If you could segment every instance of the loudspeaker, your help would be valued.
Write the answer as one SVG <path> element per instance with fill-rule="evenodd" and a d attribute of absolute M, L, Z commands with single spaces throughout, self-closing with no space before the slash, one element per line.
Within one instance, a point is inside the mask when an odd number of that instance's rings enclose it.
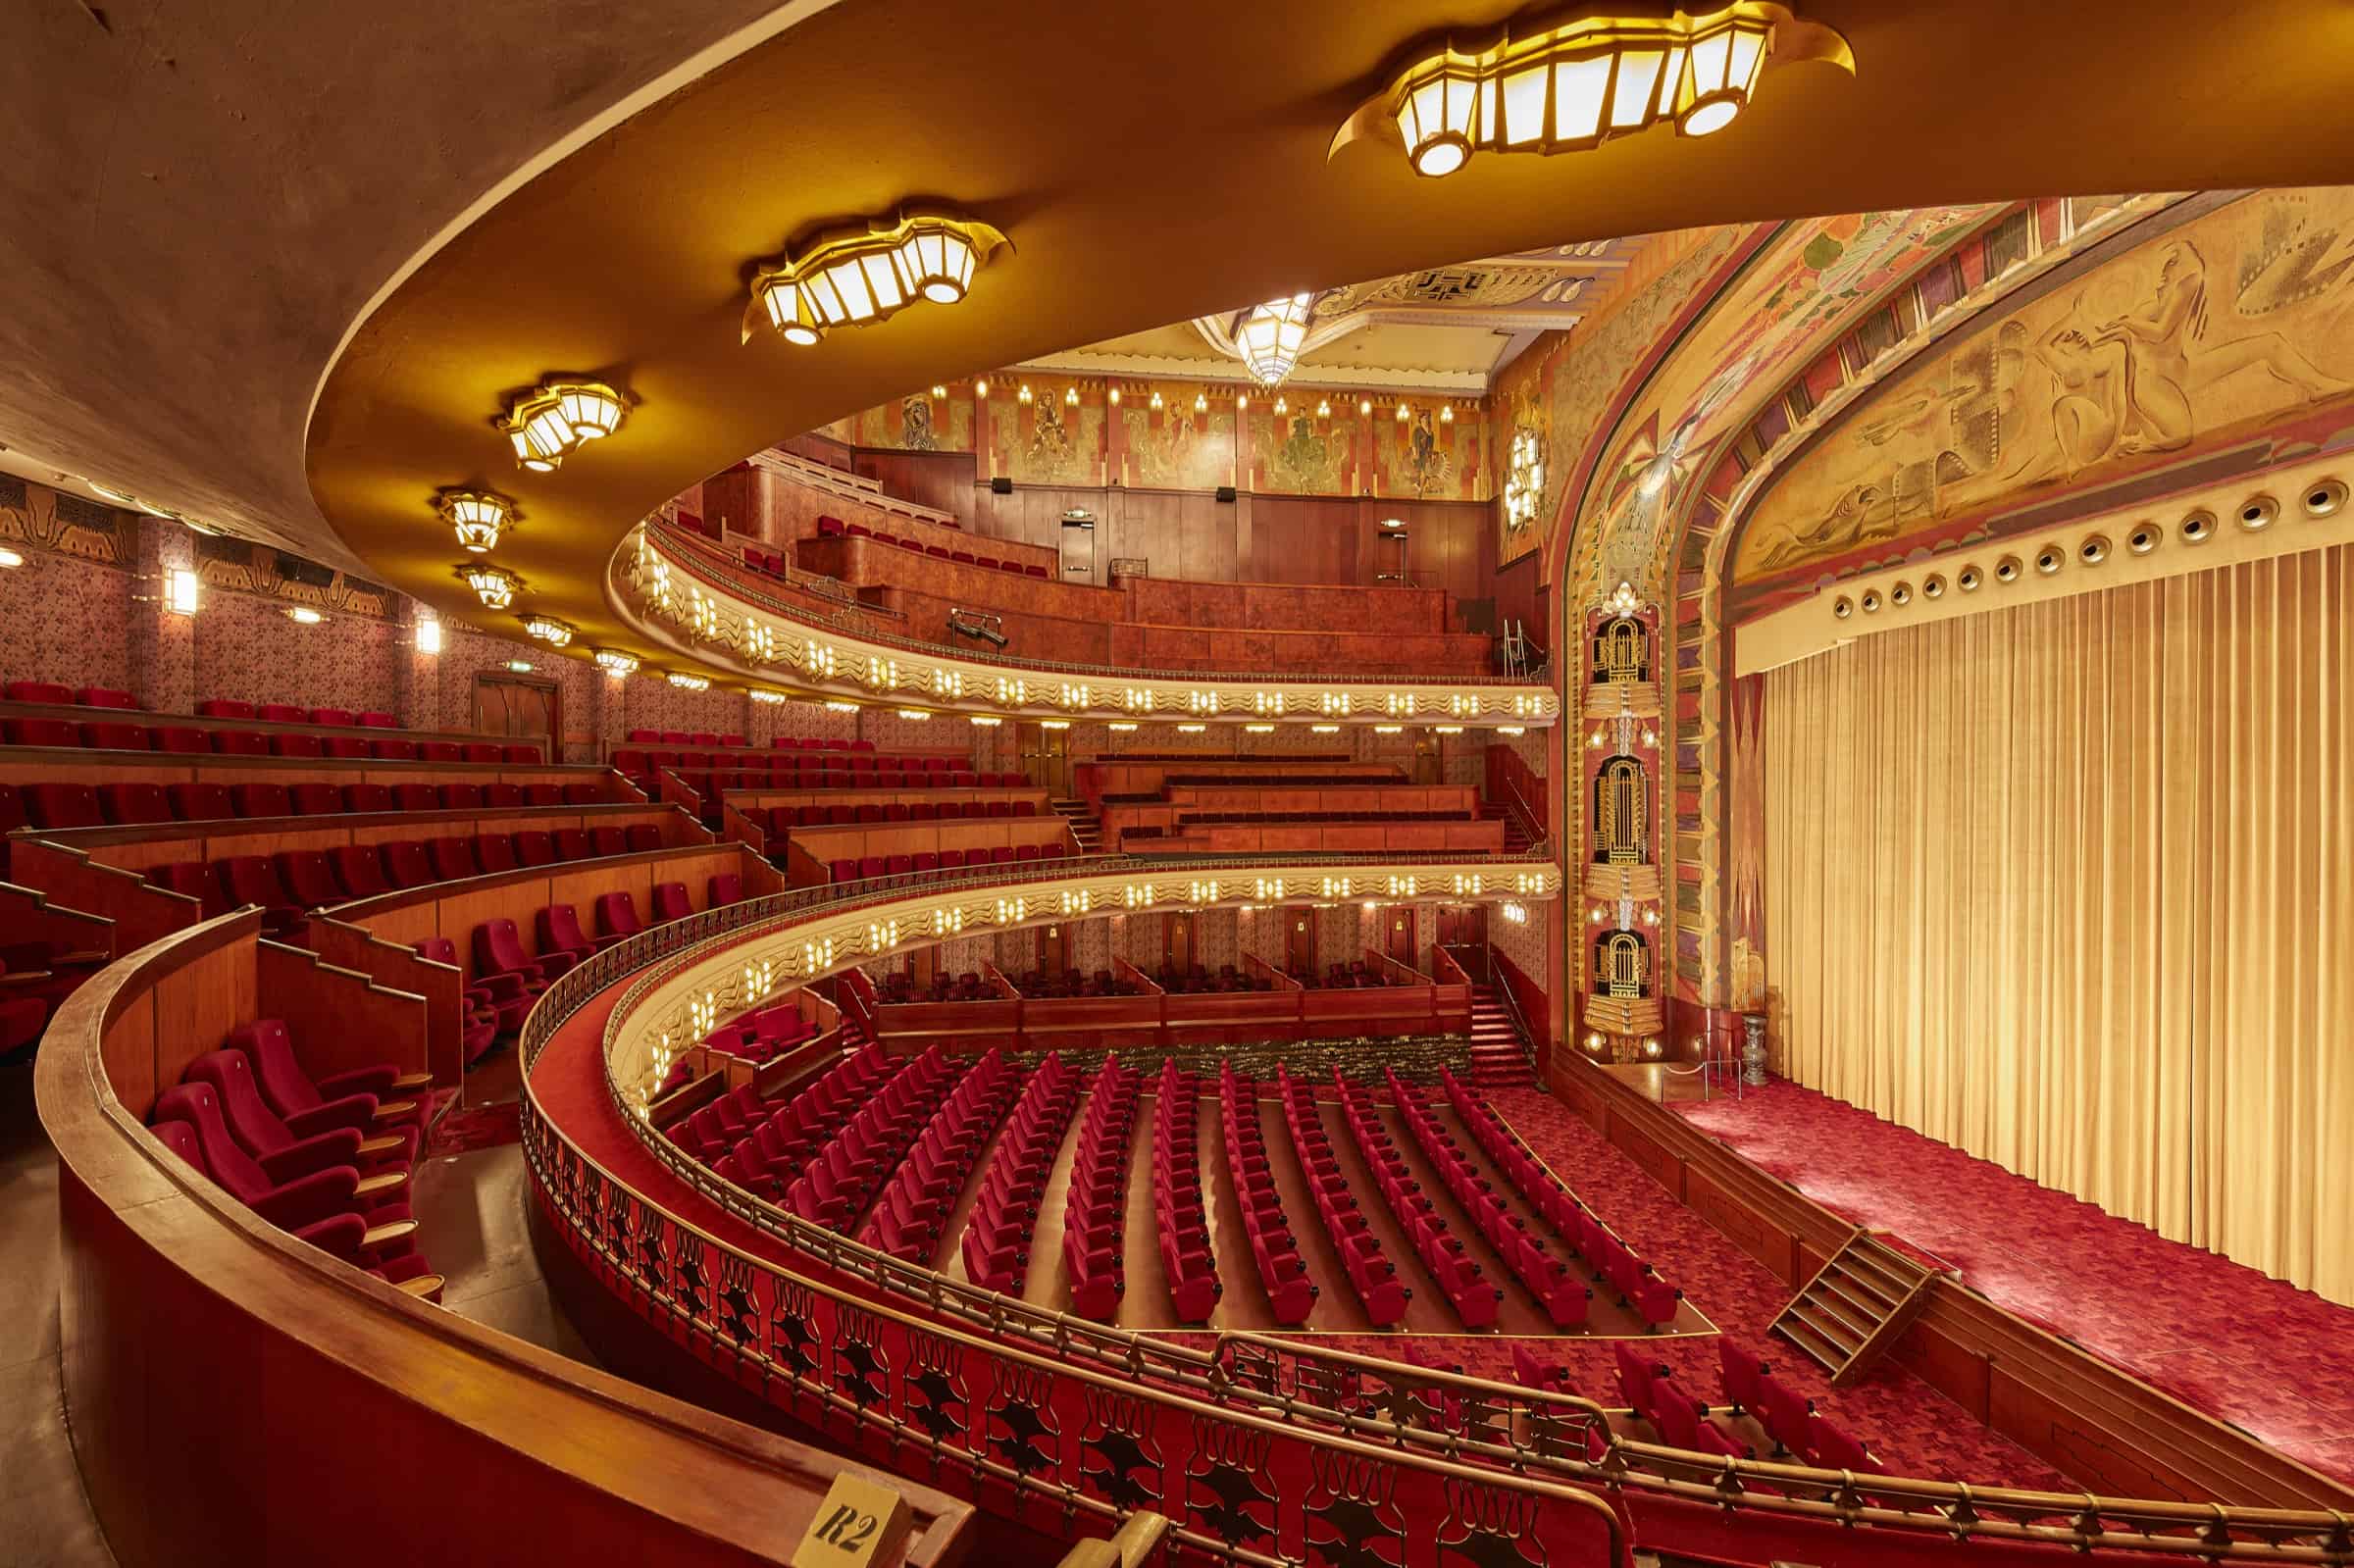
<path fill-rule="evenodd" d="M 1237 492 L 1236 487 L 1229 485 L 1217 487 L 1215 494 L 1215 500 L 1220 503 L 1233 504 L 1237 499 Z"/>
<path fill-rule="evenodd" d="M 1012 493 L 1013 485 L 1009 477 L 1001 476 L 994 476 L 990 481 L 990 488 L 994 494 L 1004 495 Z"/>
<path fill-rule="evenodd" d="M 294 557 L 281 554 L 277 557 L 278 570 L 283 579 L 303 585 L 322 588 L 332 585 L 334 576 L 333 569 Z"/>

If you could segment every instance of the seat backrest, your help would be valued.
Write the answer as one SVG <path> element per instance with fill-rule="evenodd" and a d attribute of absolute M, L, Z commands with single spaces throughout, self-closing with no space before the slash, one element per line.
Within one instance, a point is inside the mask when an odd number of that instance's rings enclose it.
<path fill-rule="evenodd" d="M 496 833 L 486 833 L 477 835 L 475 841 L 476 860 L 483 874 L 488 875 L 517 869 L 519 862 L 512 837 L 508 835 Z"/>
<path fill-rule="evenodd" d="M 54 782 L 42 782 L 26 786 L 24 799 L 31 825 L 36 828 L 60 830 L 103 826 L 106 821 L 96 791 L 87 784 Z"/>
<path fill-rule="evenodd" d="M 152 783 L 116 783 L 101 786 L 99 792 L 105 817 L 110 822 L 120 825 L 168 822 L 173 820 L 171 805 L 163 785 Z"/>
<path fill-rule="evenodd" d="M 267 1196 L 275 1187 L 256 1160 L 239 1145 L 227 1125 L 217 1090 L 210 1085 L 197 1080 L 174 1086 L 158 1096 L 151 1119 L 156 1122 L 182 1122 L 192 1127 L 207 1174 L 241 1202 L 249 1205 Z"/>
<path fill-rule="evenodd" d="M 537 867 L 553 863 L 557 857 L 551 834 L 542 830 L 523 830 L 514 835 L 513 843 L 517 862 L 523 867 Z"/>
<path fill-rule="evenodd" d="M 485 804 L 482 784 L 468 783 L 446 783 L 437 787 L 441 809 L 454 810 L 481 810 Z"/>
<path fill-rule="evenodd" d="M 178 754 L 211 753 L 210 740 L 203 730 L 179 726 L 155 727 L 150 733 L 151 749 Z"/>
<path fill-rule="evenodd" d="M 255 716 L 264 722 L 279 723 L 301 723 L 307 720 L 307 711 L 300 707 L 280 703 L 267 703 L 260 706 Z"/>
<path fill-rule="evenodd" d="M 563 787 L 553 783 L 535 783 L 522 787 L 523 803 L 533 807 L 548 807 L 561 805 L 563 801 Z"/>
<path fill-rule="evenodd" d="M 429 841 L 428 848 L 431 863 L 436 880 L 447 881 L 474 877 L 481 874 L 471 838 L 445 835 Z"/>
<path fill-rule="evenodd" d="M 179 782 L 166 786 L 166 792 L 175 818 L 181 821 L 206 821 L 231 818 L 234 811 L 229 787 L 221 784 L 204 782 Z"/>
<path fill-rule="evenodd" d="M 325 852 L 320 850 L 290 850 L 279 852 L 276 859 L 280 879 L 296 904 L 306 909 L 342 902 L 344 895 Z"/>
<path fill-rule="evenodd" d="M 542 951 L 565 950 L 579 952 L 592 945 L 581 930 L 575 905 L 566 903 L 542 907 L 535 917 L 535 929 Z"/>
<path fill-rule="evenodd" d="M 456 763 L 464 760 L 462 749 L 457 743 L 445 741 L 425 741 L 416 744 L 415 755 L 424 761 L 437 763 Z"/>
<path fill-rule="evenodd" d="M 66 704 L 73 702 L 74 691 L 64 683 L 38 681 L 15 681 L 7 683 L 5 690 L 7 700 L 18 702 Z"/>
<path fill-rule="evenodd" d="M 264 783 L 249 783 L 231 785 L 230 794 L 234 814 L 240 818 L 284 817 L 292 814 L 291 796 L 288 787 L 282 784 Z"/>
<path fill-rule="evenodd" d="M 323 750 L 326 757 L 341 759 L 366 759 L 371 755 L 370 743 L 362 737 L 346 735 L 335 735 L 323 738 Z"/>
<path fill-rule="evenodd" d="M 255 717 L 255 708 L 250 702 L 234 699 L 208 699 L 197 706 L 196 712 L 198 716 L 204 717 L 248 720 Z"/>
<path fill-rule="evenodd" d="M 598 897 L 595 905 L 596 917 L 600 935 L 634 936 L 643 929 L 632 894 L 624 890 L 605 893 Z"/>
<path fill-rule="evenodd" d="M 625 841 L 629 852 L 637 853 L 657 850 L 662 847 L 660 830 L 656 825 L 647 823 L 630 825 L 625 832 Z"/>
<path fill-rule="evenodd" d="M 393 809 L 391 791 L 384 784 L 372 783 L 361 783 L 347 785 L 343 791 L 344 810 L 354 813 L 384 813 Z"/>
<path fill-rule="evenodd" d="M 595 852 L 592 835 L 586 829 L 569 828 L 557 830 L 554 835 L 554 844 L 558 860 L 566 862 L 590 858 Z"/>
<path fill-rule="evenodd" d="M 290 907 L 292 902 L 270 862 L 259 855 L 226 857 L 217 863 L 223 886 L 232 905 L 253 904 L 268 909 Z"/>
<path fill-rule="evenodd" d="M 414 945 L 419 956 L 431 961 L 461 967 L 453 938 L 446 936 L 435 936 L 420 940 Z"/>
<path fill-rule="evenodd" d="M 371 742 L 371 752 L 378 760 L 417 760 L 420 748 L 415 741 L 390 739 L 379 739 Z"/>
<path fill-rule="evenodd" d="M 361 727 L 392 729 L 398 728 L 399 721 L 395 715 L 389 713 L 377 711 L 365 711 L 356 715 L 357 725 Z"/>
<path fill-rule="evenodd" d="M 600 857 L 614 856 L 627 853 L 629 848 L 627 835 L 620 827 L 612 825 L 600 825 L 589 830 L 593 855 Z"/>
<path fill-rule="evenodd" d="M 541 762 L 542 756 L 538 745 L 524 743 L 508 743 L 501 746 L 501 761 L 512 764 L 528 764 Z"/>
<path fill-rule="evenodd" d="M 292 811 L 302 816 L 339 814 L 344 810 L 343 793 L 333 784 L 316 782 L 295 784 L 288 790 Z"/>
<path fill-rule="evenodd" d="M 742 878 L 739 873 L 723 873 L 711 877 L 708 882 L 707 894 L 709 905 L 715 907 L 740 901 L 743 898 Z"/>
<path fill-rule="evenodd" d="M 302 758 L 317 758 L 323 754 L 323 745 L 320 737 L 309 733 L 277 733 L 270 737 L 273 752 L 281 756 Z"/>
<path fill-rule="evenodd" d="M 148 876 L 157 885 L 199 900 L 199 913 L 206 918 L 226 911 L 229 906 L 216 869 L 206 862 L 189 861 L 165 864 L 151 869 Z"/>
<path fill-rule="evenodd" d="M 527 966 L 529 959 L 522 946 L 519 933 L 511 919 L 497 918 L 479 925 L 473 935 L 477 973 L 497 974 L 519 972 Z"/>
<path fill-rule="evenodd" d="M 147 727 L 122 722 L 83 723 L 79 728 L 81 744 L 87 748 L 127 750 L 151 750 L 151 736 Z"/>
<path fill-rule="evenodd" d="M 352 711 L 330 707 L 321 707 L 310 710 L 309 721 L 315 724 L 349 728 L 353 723 Z"/>
<path fill-rule="evenodd" d="M 440 799 L 435 785 L 421 783 L 402 783 L 391 786 L 392 806 L 397 811 L 435 811 L 440 809 Z"/>
<path fill-rule="evenodd" d="M 415 840 L 398 840 L 383 845 L 382 856 L 385 877 L 394 888 L 406 888 L 423 885 L 435 880 L 433 863 L 423 842 Z"/>
<path fill-rule="evenodd" d="M 182 1079 L 210 1086 L 218 1096 L 223 1116 L 235 1139 L 258 1157 L 266 1157 L 297 1141 L 281 1118 L 265 1102 L 249 1060 L 241 1050 L 224 1048 L 201 1055 L 189 1064 Z"/>
<path fill-rule="evenodd" d="M 651 900 L 654 919 L 660 924 L 687 918 L 693 913 L 686 884 L 674 881 L 656 885 L 652 889 Z"/>
<path fill-rule="evenodd" d="M 389 890 L 384 877 L 381 852 L 377 844 L 336 845 L 327 853 L 338 883 L 349 897 L 356 898 L 372 896 Z"/>
<path fill-rule="evenodd" d="M 257 731 L 213 731 L 211 737 L 214 751 L 218 754 L 258 756 L 269 755 L 269 736 Z"/>
<path fill-rule="evenodd" d="M 8 743 L 14 745 L 78 747 L 81 743 L 80 730 L 72 721 L 53 719 L 10 719 L 0 726 L 0 734 L 4 734 Z"/>

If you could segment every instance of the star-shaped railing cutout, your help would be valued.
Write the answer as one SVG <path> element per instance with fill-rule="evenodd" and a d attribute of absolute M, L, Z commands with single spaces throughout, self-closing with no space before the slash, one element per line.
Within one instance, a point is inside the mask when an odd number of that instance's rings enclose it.
<path fill-rule="evenodd" d="M 1160 1502 L 1159 1489 L 1132 1475 L 1134 1470 L 1149 1467 L 1157 1474 L 1159 1463 L 1135 1434 L 1113 1428 L 1082 1444 L 1097 1451 L 1104 1461 L 1104 1467 L 1089 1469 L 1088 1473 L 1114 1505 L 1130 1511 Z"/>
<path fill-rule="evenodd" d="M 1009 1399 L 995 1413 L 1007 1429 L 1007 1436 L 993 1439 L 993 1444 L 1015 1469 L 1025 1475 L 1053 1467 L 1055 1461 L 1052 1455 L 1035 1446 L 1037 1438 L 1052 1436 L 1052 1428 L 1043 1419 L 1039 1410 L 1026 1402 Z"/>
<path fill-rule="evenodd" d="M 952 1407 L 963 1403 L 962 1395 L 943 1369 L 928 1367 L 908 1380 L 908 1387 L 923 1396 L 923 1404 L 910 1404 L 907 1414 L 937 1441 L 943 1441 L 962 1430 L 962 1415 Z"/>
<path fill-rule="evenodd" d="M 1252 1506 L 1275 1500 L 1261 1490 L 1251 1472 L 1241 1467 L 1212 1461 L 1204 1471 L 1193 1473 L 1191 1479 L 1217 1498 L 1217 1503 L 1195 1510 L 1232 1545 L 1272 1535 L 1271 1529 L 1249 1510 Z"/>
<path fill-rule="evenodd" d="M 813 1371 L 818 1364 L 815 1349 L 819 1341 L 807 1319 L 799 1313 L 789 1310 L 779 1310 L 771 1321 L 779 1346 L 778 1356 L 795 1377 Z"/>
<path fill-rule="evenodd" d="M 885 1369 L 873 1347 L 864 1341 L 852 1340 L 836 1348 L 837 1382 L 860 1407 L 885 1397 L 884 1392 L 874 1381 Z"/>

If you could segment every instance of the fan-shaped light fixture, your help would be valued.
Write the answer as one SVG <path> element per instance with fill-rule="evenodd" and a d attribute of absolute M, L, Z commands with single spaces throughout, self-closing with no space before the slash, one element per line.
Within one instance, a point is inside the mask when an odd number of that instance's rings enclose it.
<path fill-rule="evenodd" d="M 1007 240 L 993 227 L 949 214 L 910 212 L 892 220 L 828 230 L 777 261 L 758 263 L 750 286 L 752 300 L 744 315 L 742 333 L 747 342 L 755 324 L 763 320 L 791 343 L 813 346 L 834 327 L 877 325 L 918 300 L 951 305 L 964 299 L 977 269 Z"/>
<path fill-rule="evenodd" d="M 611 676 L 618 678 L 625 677 L 636 672 L 640 666 L 640 660 L 635 656 L 620 649 L 600 648 L 595 651 L 593 656 L 596 666 Z"/>
<path fill-rule="evenodd" d="M 458 542 L 468 551 L 479 553 L 495 548 L 503 529 L 510 525 L 517 515 L 511 501 L 495 492 L 457 489 L 441 491 L 436 500 L 436 510 L 453 527 Z"/>
<path fill-rule="evenodd" d="M 1314 296 L 1304 292 L 1257 306 L 1242 315 L 1234 329 L 1234 339 L 1247 367 L 1262 385 L 1275 386 L 1291 375 L 1305 346 L 1313 312 Z"/>
<path fill-rule="evenodd" d="M 788 699 L 784 692 L 766 688 L 750 688 L 747 693 L 751 700 L 768 705 L 777 705 L 785 703 Z"/>
<path fill-rule="evenodd" d="M 621 393 L 605 383 L 589 380 L 551 379 L 513 399 L 497 424 L 510 439 L 518 465 L 532 472 L 551 472 L 582 445 L 614 434 L 626 416 L 628 403 Z"/>
<path fill-rule="evenodd" d="M 711 683 L 708 678 L 685 672 L 669 672 L 666 678 L 671 684 L 680 688 L 698 692 L 708 689 Z"/>
<path fill-rule="evenodd" d="M 546 614 L 535 613 L 522 618 L 527 635 L 559 648 L 568 645 L 574 634 L 574 629 L 566 622 Z"/>
<path fill-rule="evenodd" d="M 486 563 L 479 562 L 457 568 L 457 574 L 476 592 L 485 609 L 503 610 L 510 607 L 520 583 L 514 574 Z"/>
<path fill-rule="evenodd" d="M 1772 0 L 1738 0 L 1715 11 L 1629 17 L 1583 5 L 1516 37 L 1510 29 L 1471 44 L 1444 35 L 1410 51 L 1412 62 L 1380 93 L 1362 104 L 1335 135 L 1327 155 L 1361 137 L 1401 145 L 1416 174 L 1438 178 L 1463 168 L 1476 150 L 1548 154 L 1586 149 L 1668 121 L 1682 136 L 1705 136 L 1729 125 L 1750 102 L 1767 61 L 1820 60 L 1854 74 L 1853 54 L 1843 36 Z"/>

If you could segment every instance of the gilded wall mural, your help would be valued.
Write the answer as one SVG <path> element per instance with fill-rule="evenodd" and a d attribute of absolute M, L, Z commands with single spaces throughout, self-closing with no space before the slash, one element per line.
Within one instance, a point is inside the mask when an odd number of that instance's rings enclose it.
<path fill-rule="evenodd" d="M 1121 481 L 1133 486 L 1181 489 L 1204 489 L 1235 483 L 1237 441 L 1236 419 L 1230 407 L 1198 413 L 1172 396 L 1164 408 L 1125 406 L 1120 410 L 1122 434 Z"/>
<path fill-rule="evenodd" d="M 2097 483 L 2193 448 L 2232 442 L 2305 411 L 2340 403 L 2354 393 L 2354 190 L 2329 189 L 2256 193 L 2154 237 L 2029 302 L 1905 376 L 1800 460 L 1759 503 L 1741 542 L 1733 576 L 1745 581 L 1787 573 L 1970 518 L 2029 491 Z"/>
<path fill-rule="evenodd" d="M 1303 398 L 1307 407 L 1291 409 L 1282 415 L 1252 409 L 1247 422 L 1252 450 L 1258 456 L 1253 470 L 1252 487 L 1262 493 L 1309 495 L 1347 495 L 1356 491 L 1356 446 L 1361 427 L 1353 411 L 1320 419 L 1313 414 L 1313 404 Z"/>

